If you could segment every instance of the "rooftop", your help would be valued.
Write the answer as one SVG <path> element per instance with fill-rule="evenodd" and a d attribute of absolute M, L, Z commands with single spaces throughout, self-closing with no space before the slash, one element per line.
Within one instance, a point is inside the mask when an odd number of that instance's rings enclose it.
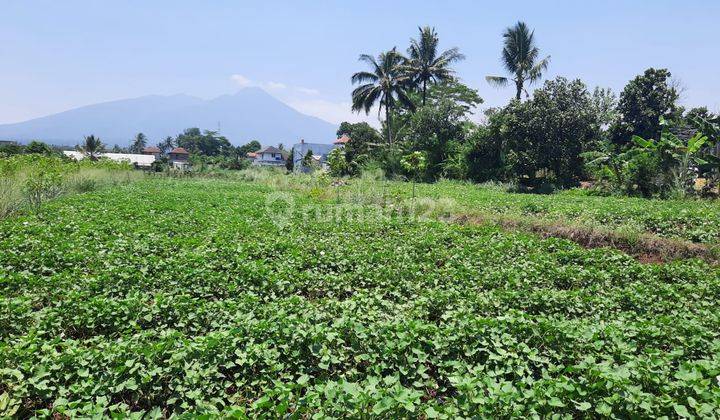
<path fill-rule="evenodd" d="M 189 156 L 189 152 L 183 148 L 181 147 L 176 147 L 169 152 L 172 154 L 188 154 Z"/>
<path fill-rule="evenodd" d="M 343 134 L 340 138 L 336 139 L 333 144 L 344 144 L 348 143 L 351 139 L 347 134 Z"/>

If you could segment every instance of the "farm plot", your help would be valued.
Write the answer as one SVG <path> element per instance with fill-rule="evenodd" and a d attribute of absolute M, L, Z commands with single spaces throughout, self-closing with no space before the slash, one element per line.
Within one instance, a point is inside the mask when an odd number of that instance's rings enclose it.
<path fill-rule="evenodd" d="M 568 241 L 507 232 L 491 226 L 470 226 L 388 217 L 355 217 L 365 210 L 359 205 L 343 217 L 322 217 L 334 204 L 303 195 L 275 196 L 273 189 L 255 184 L 214 180 L 152 180 L 64 198 L 46 204 L 39 214 L 0 221 L 0 407 L 0 415 L 22 416 L 140 414 L 221 413 L 232 416 L 470 417 L 497 417 L 560 414 L 572 416 L 717 416 L 720 409 L 720 278 L 718 270 L 697 259 L 656 265 L 641 264 L 625 254 L 605 249 L 586 250 Z"/>

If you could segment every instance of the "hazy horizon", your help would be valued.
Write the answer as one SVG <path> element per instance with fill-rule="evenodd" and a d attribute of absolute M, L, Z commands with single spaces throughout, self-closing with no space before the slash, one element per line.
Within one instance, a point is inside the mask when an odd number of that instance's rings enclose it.
<path fill-rule="evenodd" d="M 561 76 L 581 79 L 589 86 L 611 87 L 618 94 L 626 82 L 649 67 L 667 67 L 683 88 L 681 104 L 720 110 L 720 74 L 714 28 L 720 16 L 720 4 L 688 0 L 681 5 L 667 0 L 648 4 L 639 1 L 592 4 L 523 2 L 486 7 L 467 0 L 444 4 L 403 1 L 390 4 L 371 1 L 358 8 L 331 1 L 300 4 L 293 2 L 214 2 L 210 4 L 162 1 L 150 3 L 128 2 L 113 4 L 80 1 L 62 2 L 5 2 L 0 20 L 0 84 L 0 124 L 20 122 L 92 104 L 151 95 L 185 94 L 207 100 L 249 86 L 259 87 L 300 112 L 336 124 L 344 120 L 377 122 L 377 115 L 352 114 L 350 110 L 350 74 L 365 67 L 356 60 L 361 53 L 375 54 L 395 46 L 404 51 L 420 24 L 437 27 L 442 49 L 457 46 L 468 58 L 456 65 L 457 75 L 485 99 L 482 108 L 503 105 L 514 95 L 512 89 L 494 89 L 484 81 L 487 74 L 503 74 L 499 61 L 503 29 L 521 19 L 534 28 L 541 54 L 553 57 L 545 79 Z"/>

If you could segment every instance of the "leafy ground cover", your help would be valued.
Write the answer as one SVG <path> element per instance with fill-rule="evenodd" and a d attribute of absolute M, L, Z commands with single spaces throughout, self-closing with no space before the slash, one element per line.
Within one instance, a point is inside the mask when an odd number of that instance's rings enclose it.
<path fill-rule="evenodd" d="M 659 265 L 643 265 L 626 255 L 609 249 L 586 250 L 569 241 L 509 232 L 487 225 L 462 225 L 394 217 L 363 217 L 365 205 L 346 206 L 340 217 L 333 217 L 333 200 L 317 200 L 312 194 L 290 193 L 293 213 L 267 204 L 275 191 L 266 185 L 222 180 L 154 179 L 47 202 L 40 213 L 0 221 L 0 409 L 10 416 L 132 413 L 161 416 L 183 413 L 222 413 L 236 416 L 499 417 L 559 414 L 570 416 L 718 416 L 720 408 L 720 282 L 719 270 L 697 259 Z"/>

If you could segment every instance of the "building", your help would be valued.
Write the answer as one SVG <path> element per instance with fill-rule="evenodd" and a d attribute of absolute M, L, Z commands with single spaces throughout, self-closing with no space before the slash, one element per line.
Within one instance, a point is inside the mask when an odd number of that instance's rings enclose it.
<path fill-rule="evenodd" d="M 15 141 L 5 140 L 0 140 L 0 146 L 18 146 L 19 144 L 19 143 Z"/>
<path fill-rule="evenodd" d="M 137 168 L 145 169 L 149 169 L 155 161 L 156 159 L 154 155 L 140 154 L 110 153 L 98 153 L 99 157 L 118 162 L 124 162 L 132 164 Z M 79 161 L 87 157 L 84 153 L 77 151 L 63 151 L 64 155 Z"/>
<path fill-rule="evenodd" d="M 176 147 L 168 153 L 168 162 L 170 166 L 176 169 L 180 169 L 184 170 L 189 169 L 190 165 L 189 160 L 189 152 L 181 147 Z"/>
<path fill-rule="evenodd" d="M 259 166 L 285 166 L 288 155 L 289 154 L 285 151 L 273 146 L 268 146 L 254 153 L 254 157 L 253 158 L 249 152 L 248 157 L 252 159 L 252 164 Z"/>
<path fill-rule="evenodd" d="M 143 149 L 142 152 L 143 155 L 153 155 L 157 161 L 160 159 L 163 153 L 162 150 L 157 147 L 153 146 L 148 146 Z"/>
<path fill-rule="evenodd" d="M 307 153 L 311 152 L 314 161 L 321 169 L 327 169 L 327 158 L 331 151 L 337 148 L 342 148 L 352 139 L 344 133 L 341 137 L 336 139 L 332 144 L 312 143 L 308 143 L 303 140 L 293 146 L 293 165 L 295 171 L 302 172 L 306 172 L 310 169 L 303 166 L 302 162 Z"/>
<path fill-rule="evenodd" d="M 351 139 L 350 138 L 347 134 L 343 134 L 340 138 L 336 139 L 333 143 L 335 145 L 344 147 Z"/>

